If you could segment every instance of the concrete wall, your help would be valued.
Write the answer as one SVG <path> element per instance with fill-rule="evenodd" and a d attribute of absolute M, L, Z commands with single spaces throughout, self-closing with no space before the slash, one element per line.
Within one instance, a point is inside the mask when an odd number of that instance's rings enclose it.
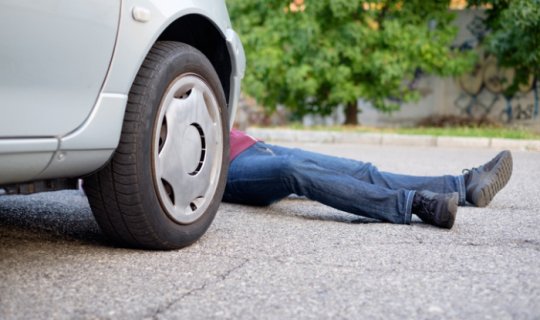
<path fill-rule="evenodd" d="M 421 100 L 416 103 L 403 104 L 400 111 L 389 114 L 382 113 L 374 109 L 367 101 L 359 101 L 359 106 L 362 111 L 359 115 L 359 122 L 364 125 L 379 126 L 412 125 L 425 117 L 432 115 L 463 115 L 469 117 L 479 117 L 486 116 L 492 119 L 506 123 L 520 123 L 540 127 L 540 116 L 538 110 L 538 94 L 534 92 L 532 80 L 529 86 L 524 87 L 522 91 L 510 100 L 504 97 L 501 92 L 505 82 L 505 78 L 511 78 L 512 70 L 499 70 L 496 66 L 496 61 L 489 57 L 485 57 L 478 44 L 479 40 L 486 32 L 481 21 L 484 14 L 482 10 L 461 10 L 457 12 L 456 23 L 460 29 L 454 45 L 458 47 L 465 47 L 471 50 L 477 50 L 482 58 L 474 72 L 459 79 L 443 79 L 435 77 L 426 77 L 420 78 L 416 86 L 422 94 Z M 308 116 L 304 117 L 304 125 L 327 124 L 338 124 L 343 121 L 342 108 L 338 108 L 331 117 Z"/>

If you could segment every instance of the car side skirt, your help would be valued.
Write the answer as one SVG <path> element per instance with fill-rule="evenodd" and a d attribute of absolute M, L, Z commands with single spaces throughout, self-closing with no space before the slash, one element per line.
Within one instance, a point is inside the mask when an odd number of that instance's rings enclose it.
<path fill-rule="evenodd" d="M 105 93 L 100 95 L 98 102 L 92 112 L 83 125 L 73 132 L 63 137 L 25 138 L 15 139 L 0 139 L 0 185 L 56 178 L 67 178 L 83 176 L 97 170 L 107 163 L 118 144 L 127 98 L 125 94 L 109 94 Z"/>

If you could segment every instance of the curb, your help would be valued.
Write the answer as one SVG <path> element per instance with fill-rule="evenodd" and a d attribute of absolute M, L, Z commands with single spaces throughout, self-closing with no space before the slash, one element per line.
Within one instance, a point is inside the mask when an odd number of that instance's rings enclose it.
<path fill-rule="evenodd" d="M 517 151 L 536 151 L 540 152 L 540 140 L 525 140 L 494 138 L 472 137 L 453 137 L 445 136 L 413 135 L 374 133 L 340 132 L 281 129 L 249 128 L 245 131 L 250 135 L 259 139 L 270 142 L 290 142 L 313 143 L 357 143 L 371 145 L 421 146 L 426 147 L 482 148 L 505 149 Z"/>

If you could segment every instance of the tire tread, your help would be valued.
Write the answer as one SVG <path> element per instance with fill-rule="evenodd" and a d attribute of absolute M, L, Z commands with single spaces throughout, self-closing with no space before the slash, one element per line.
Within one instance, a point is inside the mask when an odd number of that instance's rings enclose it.
<path fill-rule="evenodd" d="M 129 93 L 119 144 L 110 162 L 101 170 L 85 179 L 84 186 L 93 212 L 100 227 L 109 238 L 115 242 L 124 246 L 157 249 L 170 249 L 182 247 L 190 244 L 197 239 L 191 239 L 182 243 L 173 243 L 164 236 L 158 234 L 151 224 L 141 196 L 143 192 L 139 178 L 139 168 L 135 155 L 141 143 L 141 137 L 143 113 L 147 102 L 155 93 L 152 86 L 170 55 L 179 50 L 196 50 L 186 44 L 165 41 L 156 43 L 147 56 L 136 77 Z"/>

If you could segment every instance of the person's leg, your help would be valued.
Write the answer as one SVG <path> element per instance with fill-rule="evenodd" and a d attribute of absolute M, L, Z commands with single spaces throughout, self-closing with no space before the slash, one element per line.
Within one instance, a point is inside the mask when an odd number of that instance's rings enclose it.
<path fill-rule="evenodd" d="M 379 171 L 377 167 L 368 162 L 364 162 L 345 158 L 326 155 L 295 148 L 290 148 L 279 146 L 269 145 L 273 152 L 280 156 L 286 154 L 295 158 L 299 161 L 310 161 L 315 163 L 319 166 L 332 171 L 336 171 L 353 177 L 359 180 L 382 187 L 394 190 L 406 189 L 407 190 L 428 190 L 437 193 L 450 193 L 457 192 L 459 196 L 459 204 L 463 206 L 466 202 L 466 195 L 464 179 L 463 175 L 451 176 L 453 175 L 433 176 L 418 176 L 408 175 Z"/>
<path fill-rule="evenodd" d="M 223 199 L 226 202 L 245 204 L 257 206 L 267 206 L 286 197 L 292 193 L 282 182 L 279 172 L 282 170 L 280 161 L 277 159 L 275 154 L 262 143 L 259 142 L 239 154 L 229 165 L 228 176 Z"/>
<path fill-rule="evenodd" d="M 300 157 L 283 149 L 276 150 L 271 146 L 259 142 L 241 154 L 231 162 L 224 201 L 254 205 L 268 205 L 293 193 L 322 203 L 337 209 L 351 213 L 394 223 L 410 223 L 412 202 L 415 191 L 403 189 L 395 190 L 366 182 L 339 171 L 335 171 L 319 166 L 317 162 L 305 157 Z"/>

